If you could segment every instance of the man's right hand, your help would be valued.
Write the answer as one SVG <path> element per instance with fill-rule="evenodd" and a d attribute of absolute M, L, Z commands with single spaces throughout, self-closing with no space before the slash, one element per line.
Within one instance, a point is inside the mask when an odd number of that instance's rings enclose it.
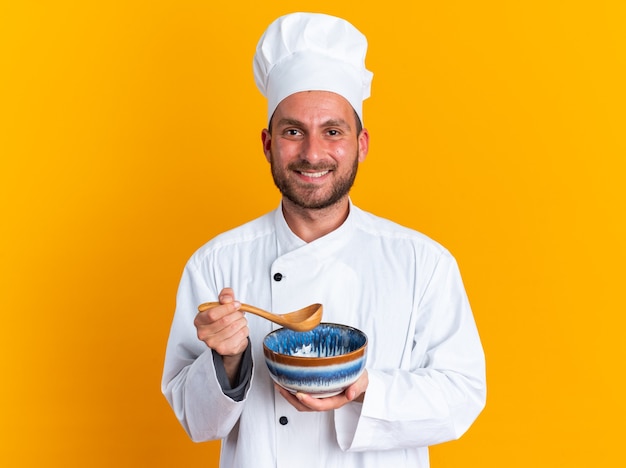
<path fill-rule="evenodd" d="M 198 313 L 194 320 L 198 338 L 213 350 L 222 356 L 226 372 L 231 382 L 236 378 L 242 355 L 248 345 L 249 330 L 247 320 L 240 310 L 240 303 L 234 299 L 234 291 L 230 288 L 224 288 L 219 295 L 219 301 L 220 305 Z"/>

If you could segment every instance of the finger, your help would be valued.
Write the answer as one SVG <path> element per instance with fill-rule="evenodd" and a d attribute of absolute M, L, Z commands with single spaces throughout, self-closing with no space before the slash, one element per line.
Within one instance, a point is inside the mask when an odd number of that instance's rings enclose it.
<path fill-rule="evenodd" d="M 199 314 L 194 322 L 197 329 L 198 336 L 203 342 L 214 336 L 219 340 L 225 340 L 236 334 L 239 330 L 247 325 L 247 320 L 242 312 L 235 311 L 235 312 L 224 315 L 216 320 L 207 315 L 203 316 Z"/>
<path fill-rule="evenodd" d="M 227 326 L 211 333 L 213 327 L 207 326 L 198 330 L 198 338 L 211 348 L 221 355 L 232 355 L 240 353 L 247 347 L 248 341 L 249 331 L 245 317 L 241 317 L 240 319 L 233 322 Z"/>
<path fill-rule="evenodd" d="M 196 316 L 195 321 L 198 324 L 205 325 L 217 322 L 227 316 L 237 311 L 242 305 L 237 301 L 236 301 L 225 304 L 219 305 L 205 309 L 201 310 Z"/>
<path fill-rule="evenodd" d="M 356 400 L 362 402 L 369 383 L 369 379 L 368 374 L 366 369 L 364 371 L 357 381 L 346 389 L 346 396 L 349 401 L 353 401 Z"/>
<path fill-rule="evenodd" d="M 235 334 L 217 342 L 217 344 L 212 344 L 211 348 L 215 350 L 219 354 L 223 356 L 233 356 L 242 353 L 248 345 L 248 341 L 249 331 L 246 325 L 244 326 L 235 333 Z"/>
<path fill-rule="evenodd" d="M 345 393 L 330 397 L 322 398 L 316 398 L 308 394 L 302 393 L 297 393 L 296 396 L 300 403 L 304 405 L 310 411 L 327 411 L 337 409 L 345 405 L 349 401 L 346 397 Z"/>
<path fill-rule="evenodd" d="M 223 340 L 224 341 L 246 341 L 249 334 L 248 325 L 247 319 L 243 315 L 239 318 L 229 323 L 221 330 L 218 333 Z M 232 314 L 228 316 L 223 320 L 229 320 L 236 314 Z"/>
<path fill-rule="evenodd" d="M 275 388 L 282 396 L 286 400 L 296 409 L 301 412 L 308 412 L 313 411 L 305 405 L 301 403 L 297 397 L 293 394 L 285 389 L 281 387 L 277 384 L 275 384 Z"/>
<path fill-rule="evenodd" d="M 235 301 L 234 300 L 235 296 L 234 297 L 234 292 L 232 288 L 223 288 L 220 292 L 218 299 L 220 303 L 224 304 Z"/>

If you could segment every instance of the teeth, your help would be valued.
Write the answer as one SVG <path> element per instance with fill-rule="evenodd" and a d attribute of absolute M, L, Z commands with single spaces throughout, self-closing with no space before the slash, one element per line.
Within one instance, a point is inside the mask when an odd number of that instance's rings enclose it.
<path fill-rule="evenodd" d="M 302 172 L 300 173 L 308 177 L 314 178 L 318 178 L 323 176 L 327 174 L 330 171 L 323 171 L 319 172 L 310 173 L 306 172 Z"/>

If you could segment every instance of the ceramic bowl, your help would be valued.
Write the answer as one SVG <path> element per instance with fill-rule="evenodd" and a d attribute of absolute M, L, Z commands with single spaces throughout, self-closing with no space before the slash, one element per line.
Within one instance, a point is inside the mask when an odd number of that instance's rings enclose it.
<path fill-rule="evenodd" d="M 319 398 L 331 396 L 341 393 L 344 389 L 356 381 L 363 371 L 365 365 L 367 345 L 367 336 L 360 330 L 344 325 L 329 323 L 322 323 L 311 331 L 298 332 L 284 328 L 273 331 L 266 336 L 263 343 L 264 357 L 272 379 L 279 385 L 293 393 L 300 392 L 307 393 Z"/>

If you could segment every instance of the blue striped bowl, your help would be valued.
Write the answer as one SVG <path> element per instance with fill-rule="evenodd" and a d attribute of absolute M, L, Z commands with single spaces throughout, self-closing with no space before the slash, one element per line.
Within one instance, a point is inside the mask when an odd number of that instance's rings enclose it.
<path fill-rule="evenodd" d="M 320 398 L 339 394 L 347 387 L 356 381 L 363 371 L 366 359 L 367 337 L 362 331 L 348 326 L 330 323 L 322 323 L 311 331 L 298 332 L 284 328 L 273 331 L 266 336 L 263 343 L 265 360 L 271 376 L 276 383 L 293 393 L 300 392 L 307 393 Z"/>

